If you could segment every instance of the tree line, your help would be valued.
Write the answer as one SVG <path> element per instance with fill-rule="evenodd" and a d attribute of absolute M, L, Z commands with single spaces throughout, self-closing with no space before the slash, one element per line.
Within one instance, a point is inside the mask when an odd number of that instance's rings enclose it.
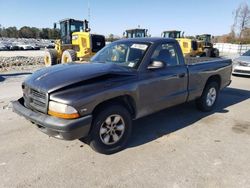
<path fill-rule="evenodd" d="M 247 3 L 241 3 L 238 7 L 234 12 L 233 14 L 234 18 L 234 21 L 231 27 L 231 32 L 228 34 L 220 36 L 215 37 L 215 41 L 213 42 L 231 43 L 246 44 L 250 44 L 250 8 Z"/>
<path fill-rule="evenodd" d="M 0 24 L 0 37 L 15 38 L 27 38 L 46 39 L 56 39 L 60 38 L 60 31 L 57 29 L 44 28 L 40 29 L 35 27 L 31 27 L 25 26 L 18 29 L 15 27 L 6 27 L 8 28 L 2 27 Z"/>

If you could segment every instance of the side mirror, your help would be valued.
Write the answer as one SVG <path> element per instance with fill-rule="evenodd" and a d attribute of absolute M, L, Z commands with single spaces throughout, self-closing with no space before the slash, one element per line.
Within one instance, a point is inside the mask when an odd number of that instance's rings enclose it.
<path fill-rule="evenodd" d="M 148 68 L 149 70 L 160 69 L 165 67 L 165 63 L 161 61 L 153 61 L 149 64 Z"/>
<path fill-rule="evenodd" d="M 53 26 L 55 30 L 56 28 L 57 30 L 57 24 L 55 22 Z"/>

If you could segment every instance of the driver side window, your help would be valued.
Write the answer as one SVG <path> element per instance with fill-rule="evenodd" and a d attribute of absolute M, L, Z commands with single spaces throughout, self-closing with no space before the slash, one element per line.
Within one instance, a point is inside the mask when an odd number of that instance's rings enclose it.
<path fill-rule="evenodd" d="M 160 61 L 166 64 L 166 66 L 174 66 L 179 65 L 178 57 L 175 49 L 174 44 L 167 43 L 165 44 L 160 44 L 155 50 L 151 58 L 153 62 L 154 61 Z"/>

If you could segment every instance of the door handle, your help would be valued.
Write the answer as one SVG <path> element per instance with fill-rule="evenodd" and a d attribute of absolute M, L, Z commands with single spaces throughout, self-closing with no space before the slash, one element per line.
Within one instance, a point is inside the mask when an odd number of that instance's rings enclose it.
<path fill-rule="evenodd" d="M 185 77 L 186 74 L 184 73 L 182 73 L 177 75 L 179 76 L 177 77 L 181 78 Z"/>

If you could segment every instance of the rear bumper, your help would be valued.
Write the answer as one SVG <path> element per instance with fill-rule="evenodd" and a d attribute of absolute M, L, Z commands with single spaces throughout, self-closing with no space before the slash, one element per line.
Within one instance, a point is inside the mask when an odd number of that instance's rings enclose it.
<path fill-rule="evenodd" d="M 12 102 L 13 107 L 13 111 L 20 115 L 24 117 L 33 123 L 36 124 L 40 131 L 41 131 L 48 135 L 59 139 L 70 140 L 78 139 L 84 137 L 88 136 L 91 125 L 92 120 L 92 116 L 90 115 L 86 116 L 76 119 L 69 120 L 58 118 L 45 114 L 38 112 L 33 111 L 25 107 L 23 103 L 23 98 L 21 98 L 17 101 Z"/>

